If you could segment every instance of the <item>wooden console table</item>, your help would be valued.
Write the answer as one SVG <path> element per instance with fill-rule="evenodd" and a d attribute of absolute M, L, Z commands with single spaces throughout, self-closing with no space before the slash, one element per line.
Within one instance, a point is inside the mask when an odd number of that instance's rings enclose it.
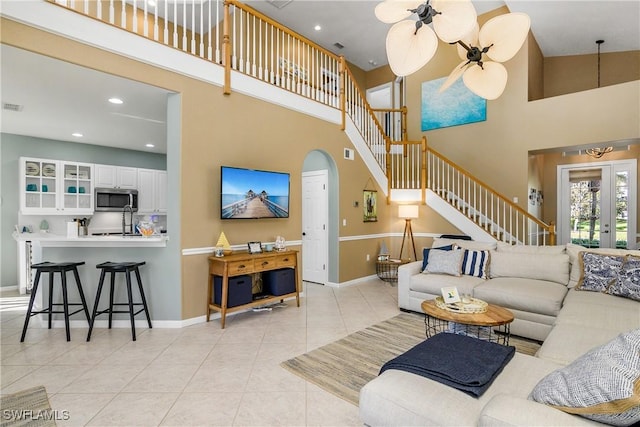
<path fill-rule="evenodd" d="M 298 308 L 300 304 L 299 294 L 300 290 L 297 267 L 297 250 L 287 250 L 250 254 L 246 252 L 238 252 L 222 257 L 209 256 L 209 274 L 207 298 L 207 312 L 206 319 L 209 323 L 211 311 L 219 311 L 221 315 L 221 328 L 225 328 L 225 319 L 227 313 L 267 304 L 276 301 L 282 301 L 286 298 L 295 296 Z M 227 308 L 228 296 L 228 277 L 264 272 L 283 268 L 294 268 L 295 292 L 282 295 L 272 295 L 260 298 L 249 303 Z M 220 305 L 213 303 L 212 298 L 214 276 L 222 276 L 222 285 Z"/>

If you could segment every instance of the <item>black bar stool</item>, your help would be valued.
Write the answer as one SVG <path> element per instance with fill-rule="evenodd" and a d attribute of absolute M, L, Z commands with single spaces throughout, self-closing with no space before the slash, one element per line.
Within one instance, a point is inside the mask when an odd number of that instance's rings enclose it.
<path fill-rule="evenodd" d="M 150 316 L 145 296 L 139 271 L 139 267 L 146 264 L 143 262 L 123 262 L 119 263 L 109 262 L 104 262 L 95 267 L 101 269 L 101 273 L 92 315 L 89 324 L 89 329 L 86 341 L 90 341 L 92 331 L 96 317 L 101 314 L 108 313 L 109 317 L 108 326 L 110 330 L 112 326 L 112 313 L 129 313 L 130 317 L 133 341 L 136 341 L 135 322 L 134 316 L 141 312 L 145 312 L 149 328 L 152 328 Z M 114 297 L 115 279 L 116 273 L 124 273 L 126 281 L 128 300 L 126 303 L 114 303 Z M 106 273 L 110 273 L 110 287 L 109 308 L 99 311 L 97 311 Z M 141 302 L 133 303 L 131 280 L 131 271 L 135 273 L 140 294 Z M 116 305 L 123 305 L 128 306 L 128 310 L 113 310 Z M 134 306 L 141 306 L 143 307 L 134 313 Z"/>
<path fill-rule="evenodd" d="M 52 315 L 58 313 L 63 313 L 65 322 L 66 334 L 66 340 L 70 342 L 69 316 L 84 311 L 88 322 L 90 318 L 79 275 L 77 270 L 77 266 L 84 265 L 86 262 L 64 262 L 60 263 L 46 262 L 34 264 L 31 267 L 36 270 L 36 275 L 25 320 L 20 342 L 24 342 L 25 337 L 30 319 L 34 315 L 48 313 L 48 329 L 52 328 Z M 42 272 L 49 273 L 49 296 L 48 307 L 39 311 L 33 311 L 33 306 L 39 285 L 40 277 Z M 80 303 L 69 303 L 67 295 L 67 286 L 66 273 L 71 270 L 74 275 L 81 301 Z M 53 303 L 53 295 L 54 273 L 60 273 L 61 279 L 62 293 L 63 303 Z M 69 306 L 76 305 L 83 307 L 69 314 Z M 54 311 L 53 306 L 64 306 L 62 311 Z"/>

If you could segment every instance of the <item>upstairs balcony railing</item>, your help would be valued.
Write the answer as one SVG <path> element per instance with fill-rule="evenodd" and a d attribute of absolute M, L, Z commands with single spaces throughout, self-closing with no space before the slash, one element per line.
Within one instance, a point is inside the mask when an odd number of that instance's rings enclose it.
<path fill-rule="evenodd" d="M 231 93 L 231 71 L 239 72 L 312 100 L 342 111 L 342 126 L 344 130 L 346 115 L 350 118 L 371 150 L 379 166 L 386 172 L 386 146 L 389 139 L 372 110 L 343 57 L 336 55 L 241 2 L 234 0 L 156 0 L 152 7 L 146 0 L 48 0 L 59 5 L 115 26 L 225 67 L 224 93 Z"/>

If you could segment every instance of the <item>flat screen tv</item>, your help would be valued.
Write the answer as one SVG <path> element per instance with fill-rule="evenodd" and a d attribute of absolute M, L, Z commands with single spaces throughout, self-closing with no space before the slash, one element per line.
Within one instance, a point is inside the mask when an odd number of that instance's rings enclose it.
<path fill-rule="evenodd" d="M 289 203 L 290 177 L 289 173 L 258 170 L 225 166 L 221 166 L 221 219 L 228 219 L 289 218 Z"/>

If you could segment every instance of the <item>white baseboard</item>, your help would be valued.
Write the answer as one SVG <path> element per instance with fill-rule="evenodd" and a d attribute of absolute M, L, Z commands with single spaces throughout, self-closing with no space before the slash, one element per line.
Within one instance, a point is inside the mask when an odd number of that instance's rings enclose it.
<path fill-rule="evenodd" d="M 15 286 L 6 286 L 0 287 L 0 293 L 3 292 L 13 291 L 17 291 L 18 290 L 18 286 L 17 285 Z"/>
<path fill-rule="evenodd" d="M 377 278 L 377 275 L 373 274 L 375 275 L 366 276 L 359 278 L 340 283 L 330 282 L 328 282 L 324 285 L 329 287 L 338 288 L 342 288 L 351 286 L 356 285 L 360 283 L 365 282 L 369 280 Z"/>

